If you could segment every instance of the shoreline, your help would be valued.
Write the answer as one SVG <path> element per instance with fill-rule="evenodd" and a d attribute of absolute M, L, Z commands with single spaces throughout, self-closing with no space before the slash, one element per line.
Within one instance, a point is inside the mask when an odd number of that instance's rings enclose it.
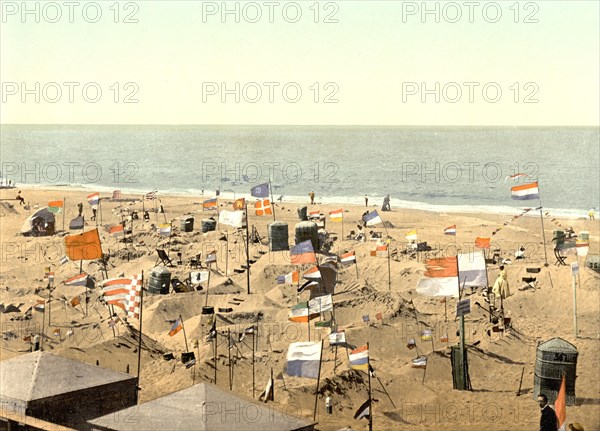
<path fill-rule="evenodd" d="M 535 210 L 538 206 L 538 200 L 530 201 L 532 205 L 527 205 L 527 201 L 521 201 L 522 205 L 515 207 L 507 205 L 500 206 L 478 205 L 439 205 L 416 201 L 410 201 L 392 198 L 391 202 L 392 210 L 397 209 L 403 211 L 409 210 L 440 214 L 449 213 L 453 214 L 484 215 L 514 215 L 520 213 L 523 208 L 534 208 L 532 212 L 523 217 L 538 217 L 539 213 Z M 134 196 L 140 199 L 151 190 L 148 188 L 143 191 L 139 189 L 111 187 L 106 186 L 88 187 L 79 184 L 75 185 L 21 184 L 14 188 L 3 190 L 2 194 L 24 190 L 47 191 L 59 191 L 63 190 L 72 193 L 80 192 L 85 193 L 99 192 L 101 195 L 105 193 L 112 194 L 112 190 L 120 190 L 124 196 Z M 340 196 L 333 196 L 329 197 L 317 196 L 315 205 L 321 205 L 325 206 L 340 205 L 352 207 L 364 207 L 363 196 L 350 199 Z M 587 213 L 590 209 L 577 209 L 551 208 L 543 207 L 545 212 L 549 212 L 553 218 L 558 218 L 566 220 L 588 220 Z M 214 198 L 216 193 L 194 193 L 195 189 L 187 189 L 190 191 L 169 190 L 164 192 L 158 191 L 158 198 L 180 198 L 191 199 L 196 198 L 201 200 Z M 273 196 L 276 204 L 282 204 L 308 205 L 308 197 L 296 196 L 284 196 L 283 202 L 278 202 L 274 192 Z M 224 191 L 217 197 L 226 200 L 234 200 L 238 198 L 255 199 L 248 193 L 240 193 Z M 383 196 L 368 196 L 370 203 L 368 208 L 380 210 Z M 108 198 L 102 195 L 101 199 Z"/>

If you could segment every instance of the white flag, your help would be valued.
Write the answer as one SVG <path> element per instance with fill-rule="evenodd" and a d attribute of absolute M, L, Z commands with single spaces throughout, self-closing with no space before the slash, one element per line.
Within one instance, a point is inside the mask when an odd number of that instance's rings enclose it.
<path fill-rule="evenodd" d="M 222 210 L 219 215 L 219 223 L 222 224 L 232 226 L 238 228 L 242 227 L 243 217 L 244 211 L 232 211 Z"/>

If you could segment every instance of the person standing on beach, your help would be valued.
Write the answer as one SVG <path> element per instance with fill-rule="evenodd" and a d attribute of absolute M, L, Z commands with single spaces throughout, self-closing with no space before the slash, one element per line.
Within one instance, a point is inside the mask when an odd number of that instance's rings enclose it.
<path fill-rule="evenodd" d="M 495 294 L 495 298 L 500 298 L 503 300 L 510 296 L 510 292 L 508 283 L 507 276 L 504 265 L 499 266 L 500 272 L 493 286 L 492 292 Z"/>
<path fill-rule="evenodd" d="M 309 194 L 310 200 L 310 204 L 313 205 L 314 205 L 315 194 L 314 191 L 311 191 Z"/>
<path fill-rule="evenodd" d="M 388 193 L 384 199 L 382 207 L 382 211 L 391 211 L 390 202 L 390 196 Z"/>
<path fill-rule="evenodd" d="M 80 201 L 80 203 L 78 203 L 78 217 L 82 217 L 83 209 L 83 205 Z"/>
<path fill-rule="evenodd" d="M 364 196 L 365 202 L 365 207 L 368 207 L 368 196 L 366 195 Z"/>
<path fill-rule="evenodd" d="M 548 404 L 548 400 L 546 394 L 540 393 L 537 398 L 538 405 L 539 405 L 541 410 L 540 425 L 540 431 L 558 431 L 558 420 L 555 412 Z"/>
<path fill-rule="evenodd" d="M 592 221 L 596 220 L 595 219 L 595 212 L 593 208 L 588 212 L 589 219 Z"/>

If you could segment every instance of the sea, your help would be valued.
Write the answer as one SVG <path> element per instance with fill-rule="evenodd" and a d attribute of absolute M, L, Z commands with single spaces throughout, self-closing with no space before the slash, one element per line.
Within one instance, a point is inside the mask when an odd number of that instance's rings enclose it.
<path fill-rule="evenodd" d="M 600 203 L 600 140 L 598 127 L 461 127 L 287 126 L 35 125 L 3 125 L 0 129 L 0 158 L 3 183 L 41 187 L 79 187 L 108 196 L 114 191 L 141 194 L 156 190 L 161 194 L 186 195 L 204 199 L 218 195 L 223 198 L 250 197 L 250 187 L 270 182 L 274 200 L 297 203 L 308 202 L 308 193 L 314 190 L 317 204 L 364 204 L 367 195 L 370 205 L 381 205 L 384 196 L 390 194 L 392 207 L 447 212 L 472 212 L 519 213 L 521 208 L 541 206 L 553 215 L 567 217 L 584 217 L 591 208 L 598 208 Z M 534 181 L 539 182 L 540 200 L 520 201 L 511 199 L 511 187 Z M 515 180 L 508 177 L 519 173 L 528 174 Z"/>

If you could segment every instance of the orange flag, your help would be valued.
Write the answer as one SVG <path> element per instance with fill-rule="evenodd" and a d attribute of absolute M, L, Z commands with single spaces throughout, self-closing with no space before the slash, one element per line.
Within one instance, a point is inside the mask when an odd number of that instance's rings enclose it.
<path fill-rule="evenodd" d="M 565 430 L 564 426 L 566 422 L 566 380 L 565 375 L 563 375 L 561 385 L 555 403 L 555 410 L 558 421 L 558 426 L 559 430 Z"/>
<path fill-rule="evenodd" d="M 235 200 L 233 204 L 233 209 L 236 210 L 243 210 L 245 207 L 245 198 L 242 198 Z"/>
<path fill-rule="evenodd" d="M 81 260 L 91 260 L 100 259 L 102 256 L 102 251 L 101 244 L 97 228 L 77 235 L 67 235 L 65 238 L 65 245 L 66 253 L 70 260 L 74 261 Z"/>
<path fill-rule="evenodd" d="M 475 246 L 476 248 L 489 249 L 490 247 L 490 238 L 488 237 L 477 237 L 475 240 Z"/>

